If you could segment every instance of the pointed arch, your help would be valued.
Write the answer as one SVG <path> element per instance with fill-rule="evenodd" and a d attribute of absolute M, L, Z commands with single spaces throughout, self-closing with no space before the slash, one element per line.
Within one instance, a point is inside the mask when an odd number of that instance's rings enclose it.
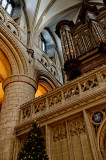
<path fill-rule="evenodd" d="M 45 71 L 39 70 L 36 74 L 36 78 L 38 83 L 43 83 L 47 86 L 49 86 L 47 87 L 51 90 L 55 88 L 59 87 L 59 84 L 55 78 L 55 77 L 50 74 L 50 73 Z M 60 83 L 60 85 L 61 85 L 61 84 Z"/>
<path fill-rule="evenodd" d="M 26 58 L 26 56 L 22 48 L 21 47 L 21 46 L 17 40 L 12 34 L 5 26 L 1 24 L 0 31 L 0 49 L 4 54 L 8 60 L 10 64 L 12 72 L 10 73 L 13 74 L 23 74 L 28 75 L 28 62 Z"/>
<path fill-rule="evenodd" d="M 97 136 L 97 143 L 99 154 L 101 158 L 101 160 L 105 158 L 106 156 L 106 117 L 105 117 L 99 128 Z"/>

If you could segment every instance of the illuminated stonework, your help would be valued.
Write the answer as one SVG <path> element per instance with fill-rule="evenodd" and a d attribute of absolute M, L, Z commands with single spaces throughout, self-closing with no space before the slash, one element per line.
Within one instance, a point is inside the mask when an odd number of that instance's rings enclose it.
<path fill-rule="evenodd" d="M 35 98 L 36 98 L 48 92 L 49 90 L 45 85 L 40 83 L 39 85 L 38 83 L 38 88 L 36 94 L 35 93 Z"/>
<path fill-rule="evenodd" d="M 5 78 L 7 77 L 7 73 L 6 69 L 1 60 L 0 61 L 0 102 L 1 104 L 3 99 L 4 93 L 2 87 L 2 83 Z"/>
<path fill-rule="evenodd" d="M 0 104 L 2 102 L 4 94 L 2 87 L 2 83 L 0 83 Z"/>

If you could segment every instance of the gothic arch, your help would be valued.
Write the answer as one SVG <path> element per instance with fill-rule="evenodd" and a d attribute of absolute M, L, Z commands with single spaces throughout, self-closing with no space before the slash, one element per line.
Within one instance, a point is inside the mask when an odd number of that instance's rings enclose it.
<path fill-rule="evenodd" d="M 6 27 L 1 25 L 0 30 L 0 48 L 1 50 L 4 54 L 8 60 L 10 64 L 12 72 L 10 73 L 13 74 L 21 74 L 28 75 L 28 63 L 26 59 L 26 57 L 24 53 L 22 48 L 21 48 L 19 43 L 18 42 L 15 38 L 10 31 L 7 30 L 7 28 L 4 28 Z"/>
<path fill-rule="evenodd" d="M 99 152 L 101 159 L 105 160 L 104 159 L 106 158 L 106 118 L 105 118 L 100 126 L 99 131 L 98 129 L 97 139 L 97 143 Z"/>
<path fill-rule="evenodd" d="M 47 72 L 45 71 L 41 71 L 41 70 L 36 73 L 37 82 L 39 83 L 43 83 L 48 86 L 50 90 L 54 89 L 54 88 L 58 87 L 58 85 L 57 81 L 54 76 L 53 76 Z"/>

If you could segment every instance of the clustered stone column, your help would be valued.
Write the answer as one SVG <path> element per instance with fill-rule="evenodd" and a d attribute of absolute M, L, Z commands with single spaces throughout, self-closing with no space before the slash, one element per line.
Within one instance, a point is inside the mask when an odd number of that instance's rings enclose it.
<path fill-rule="evenodd" d="M 20 105 L 29 101 L 33 99 L 34 98 L 37 87 L 37 85 L 36 81 L 31 78 L 27 76 L 21 75 L 16 75 L 8 77 L 3 83 L 4 95 L 4 97 L 1 110 L 0 130 L 0 160 L 11 160 L 12 158 L 13 153 L 15 136 L 14 133 L 14 127 L 18 124 L 19 120 L 19 117 Z"/>
<path fill-rule="evenodd" d="M 80 72 L 77 71 L 78 67 L 78 62 L 76 53 L 74 44 L 72 36 L 71 31 L 75 25 L 74 25 L 73 21 L 72 21 L 65 20 L 61 21 L 57 24 L 56 29 L 56 33 L 59 37 L 61 40 L 62 47 L 63 51 L 64 61 L 64 69 L 67 76 L 67 80 L 71 80 L 77 77 L 78 75 L 79 77 Z"/>

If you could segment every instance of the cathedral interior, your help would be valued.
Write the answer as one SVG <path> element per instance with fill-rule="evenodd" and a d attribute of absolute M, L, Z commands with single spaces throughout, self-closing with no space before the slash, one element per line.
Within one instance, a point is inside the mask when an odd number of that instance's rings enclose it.
<path fill-rule="evenodd" d="M 46 148 L 48 156 L 50 160 L 106 160 L 106 1 L 104 0 L 0 0 L 0 160 L 17 160 L 17 156 L 25 141 L 28 133 L 32 126 L 33 121 L 36 120 L 39 125 L 46 140 Z"/>

